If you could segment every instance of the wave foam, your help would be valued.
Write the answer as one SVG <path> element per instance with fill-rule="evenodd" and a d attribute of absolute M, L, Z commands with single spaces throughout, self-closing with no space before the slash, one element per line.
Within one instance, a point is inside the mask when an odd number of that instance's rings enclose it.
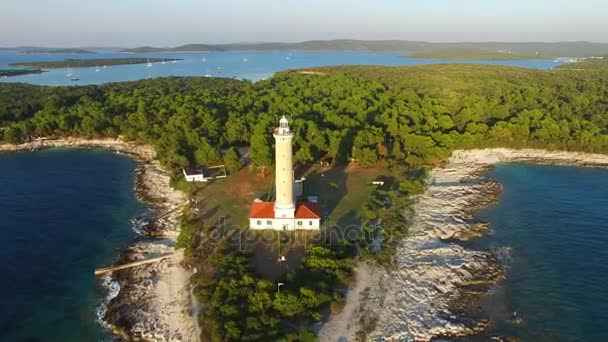
<path fill-rule="evenodd" d="M 107 290 L 106 295 L 96 309 L 96 314 L 98 322 L 106 329 L 111 329 L 110 325 L 103 320 L 107 312 L 107 306 L 111 300 L 117 297 L 120 291 L 120 285 L 118 281 L 114 280 L 110 274 L 106 274 L 102 279 L 102 287 Z"/>

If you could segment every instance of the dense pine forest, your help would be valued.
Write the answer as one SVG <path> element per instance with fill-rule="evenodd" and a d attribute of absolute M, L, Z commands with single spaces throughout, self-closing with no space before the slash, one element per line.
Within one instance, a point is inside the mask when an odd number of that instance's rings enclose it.
<path fill-rule="evenodd" d="M 20 84 L 0 84 L 0 123 L 2 139 L 7 142 L 20 142 L 36 136 L 58 136 L 75 135 L 85 137 L 116 136 L 120 135 L 155 146 L 164 165 L 174 171 L 189 165 L 210 165 L 222 161 L 222 151 L 231 146 L 250 145 L 253 164 L 268 165 L 272 163 L 272 129 L 280 114 L 290 117 L 296 130 L 296 163 L 307 163 L 328 155 L 338 163 L 352 157 L 368 166 L 391 158 L 414 165 L 441 160 L 453 149 L 494 146 L 525 147 L 608 152 L 608 71 L 604 63 L 594 62 L 591 69 L 581 70 L 574 67 L 545 71 L 495 66 L 469 65 L 448 65 L 397 67 L 341 67 L 321 68 L 317 74 L 303 74 L 292 71 L 280 73 L 268 80 L 254 83 L 225 79 L 189 78 L 168 78 L 82 87 L 49 87 Z"/>
<path fill-rule="evenodd" d="M 359 212 L 368 234 L 379 234 L 370 223 L 381 215 L 386 235 L 398 242 L 406 230 L 399 216 L 408 201 L 393 197 L 393 209 L 386 208 L 385 197 L 396 193 L 410 195 L 423 190 L 425 169 L 442 161 L 455 149 L 484 147 L 543 148 L 608 153 L 608 63 L 595 60 L 547 71 L 496 66 L 454 64 L 404 67 L 352 66 L 317 68 L 308 72 L 286 71 L 258 83 L 217 78 L 167 78 L 81 87 L 46 87 L 21 84 L 0 84 L 0 135 L 5 142 L 17 143 L 43 136 L 123 137 L 155 146 L 162 164 L 178 178 L 182 167 L 215 164 L 235 160 L 235 146 L 249 146 L 252 165 L 264 168 L 273 163 L 272 130 L 281 114 L 288 116 L 295 131 L 295 162 L 306 165 L 324 158 L 339 166 L 353 159 L 361 166 L 394 169 L 405 176 L 375 192 Z M 263 340 L 302 341 L 315 339 L 309 328 L 326 315 L 328 304 L 340 301 L 357 257 L 376 254 L 379 262 L 388 263 L 395 245 L 386 244 L 384 254 L 369 250 L 363 241 L 359 247 L 314 245 L 308 249 L 306 257 L 298 269 L 287 274 L 289 285 L 278 294 L 274 284 L 252 270 L 250 251 L 236 251 L 227 245 L 204 264 L 215 269 L 212 278 L 199 273 L 193 280 L 197 285 L 196 295 L 206 308 L 201 318 L 205 331 L 203 340 Z M 196 260 L 195 224 L 186 220 L 178 243 Z"/>

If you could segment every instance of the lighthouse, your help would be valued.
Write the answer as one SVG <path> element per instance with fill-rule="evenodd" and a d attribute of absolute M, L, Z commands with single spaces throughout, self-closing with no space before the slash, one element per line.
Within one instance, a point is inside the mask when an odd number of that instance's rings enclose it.
<path fill-rule="evenodd" d="M 293 219 L 295 216 L 295 202 L 293 189 L 294 185 L 292 148 L 294 133 L 290 130 L 287 118 L 284 116 L 279 120 L 279 125 L 275 130 L 273 135 L 275 139 L 275 200 L 274 204 L 275 216 L 276 219 L 284 218 Z"/>
<path fill-rule="evenodd" d="M 303 200 L 302 183 L 304 179 L 295 182 L 293 164 L 293 144 L 294 134 L 289 125 L 288 119 L 284 116 L 279 121 L 279 125 L 274 129 L 275 149 L 275 169 L 274 202 L 265 202 L 257 199 L 252 203 L 249 217 L 250 221 L 250 229 L 263 230 L 269 229 L 286 231 L 297 229 L 320 230 L 320 208 L 317 197 L 311 197 L 311 200 Z"/>

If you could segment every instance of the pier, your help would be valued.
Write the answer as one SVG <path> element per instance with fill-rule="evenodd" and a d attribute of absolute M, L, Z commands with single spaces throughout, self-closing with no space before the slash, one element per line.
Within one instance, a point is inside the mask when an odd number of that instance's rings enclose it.
<path fill-rule="evenodd" d="M 130 268 L 143 265 L 162 261 L 163 260 L 171 257 L 175 254 L 169 254 L 158 257 L 147 259 L 137 261 L 120 265 L 111 266 L 109 267 L 99 268 L 95 269 L 95 275 L 98 276 L 102 275 L 116 271 Z"/>

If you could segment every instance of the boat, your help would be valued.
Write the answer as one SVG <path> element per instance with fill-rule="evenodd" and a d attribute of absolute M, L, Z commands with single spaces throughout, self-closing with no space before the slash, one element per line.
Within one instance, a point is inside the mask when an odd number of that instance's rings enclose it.
<path fill-rule="evenodd" d="M 162 64 L 166 64 L 165 60 L 164 59 L 163 57 Z"/>
<path fill-rule="evenodd" d="M 72 71 L 68 68 L 67 67 L 66 72 L 67 70 L 66 77 L 72 77 L 74 75 Z"/>
<path fill-rule="evenodd" d="M 248 62 L 248 59 L 247 58 L 243 58 L 243 62 Z"/>
<path fill-rule="evenodd" d="M 172 63 L 176 63 L 178 61 L 174 60 L 172 61 L 170 62 Z"/>
<path fill-rule="evenodd" d="M 217 69 L 217 73 L 222 73 L 223 72 L 223 68 L 219 67 Z"/>
<path fill-rule="evenodd" d="M 105 65 L 104 64 L 103 68 L 107 68 L 109 66 Z"/>
<path fill-rule="evenodd" d="M 71 78 L 70 76 L 70 81 L 79 81 L 80 79 L 76 76 L 72 76 Z"/>
<path fill-rule="evenodd" d="M 149 57 L 146 65 L 148 67 L 152 67 L 152 62 L 151 64 Z"/>
<path fill-rule="evenodd" d="M 97 72 L 99 72 L 101 70 L 99 66 L 97 66 L 95 70 Z"/>
<path fill-rule="evenodd" d="M 212 75 L 208 74 L 207 74 L 203 76 L 209 78 L 214 77 Z"/>
<path fill-rule="evenodd" d="M 204 59 L 203 57 L 202 62 L 206 62 L 207 61 L 205 57 Z"/>

